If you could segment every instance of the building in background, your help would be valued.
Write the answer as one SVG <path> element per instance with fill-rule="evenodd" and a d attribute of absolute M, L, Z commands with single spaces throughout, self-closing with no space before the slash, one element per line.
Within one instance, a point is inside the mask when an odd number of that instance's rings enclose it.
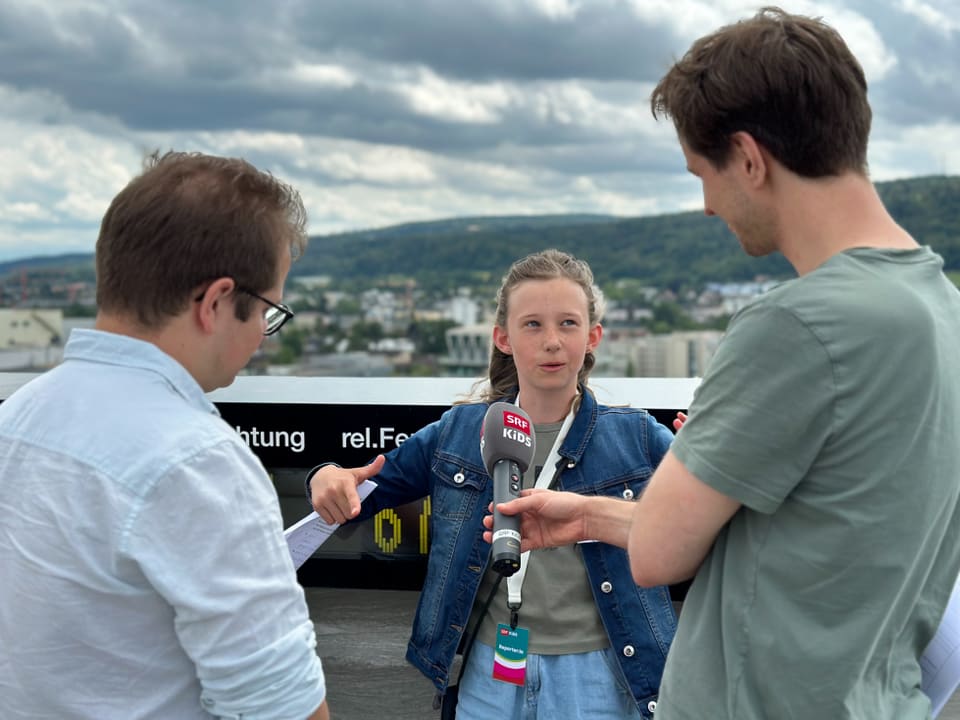
<path fill-rule="evenodd" d="M 61 309 L 6 308 L 0 308 L 0 348 L 31 348 L 44 347 L 54 344 L 61 344 L 64 340 L 63 313 Z"/>
<path fill-rule="evenodd" d="M 680 331 L 664 334 L 642 334 L 627 332 L 611 332 L 606 334 L 598 350 L 594 375 L 610 377 L 662 377 L 669 378 L 702 377 L 707 364 L 714 353 L 723 335 L 723 331 L 711 330 L 696 331 Z"/>
<path fill-rule="evenodd" d="M 62 309 L 10 308 L 0 308 L 0 371 L 15 371 L 40 372 L 58 364 L 63 358 L 63 346 L 72 330 L 77 327 L 93 327 L 94 318 L 64 318 Z"/>
<path fill-rule="evenodd" d="M 461 326 L 470 326 L 475 325 L 482 320 L 480 303 L 471 297 L 469 288 L 461 288 L 456 295 L 452 297 L 447 301 L 443 316 Z"/>
<path fill-rule="evenodd" d="M 444 368 L 446 374 L 452 376 L 481 376 L 486 374 L 489 365 L 492 339 L 492 326 L 488 323 L 484 323 L 452 328 L 446 331 L 447 355 L 440 358 L 439 365 Z"/>
<path fill-rule="evenodd" d="M 610 331 L 605 334 L 597 353 L 597 362 L 591 375 L 610 377 L 654 377 L 677 378 L 702 377 L 707 364 L 714 353 L 723 335 L 721 330 L 675 332 L 657 335 L 648 334 L 644 331 Z M 489 323 L 449 329 L 446 333 L 447 354 L 440 359 L 440 365 L 450 376 L 483 376 L 487 372 L 491 351 L 492 333 Z"/>

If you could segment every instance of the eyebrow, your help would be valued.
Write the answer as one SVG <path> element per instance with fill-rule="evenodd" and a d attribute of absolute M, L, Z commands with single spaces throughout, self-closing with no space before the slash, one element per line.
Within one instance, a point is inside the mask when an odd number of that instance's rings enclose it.
<path fill-rule="evenodd" d="M 564 320 L 583 320 L 584 314 L 578 311 L 560 311 L 553 313 L 533 313 L 516 316 L 518 320 L 523 321 L 537 320 L 538 321 L 550 321 L 555 319 Z"/>

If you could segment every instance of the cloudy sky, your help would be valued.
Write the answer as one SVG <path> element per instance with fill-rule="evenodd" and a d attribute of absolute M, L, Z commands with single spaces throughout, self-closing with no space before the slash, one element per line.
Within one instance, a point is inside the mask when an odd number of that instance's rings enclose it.
<path fill-rule="evenodd" d="M 113 195 L 138 171 L 145 150 L 183 149 L 242 156 L 297 186 L 304 198 L 314 235 L 459 216 L 585 212 L 638 216 L 700 208 L 699 183 L 686 173 L 670 122 L 654 122 L 647 103 L 651 89 L 668 66 L 700 35 L 753 13 L 760 4 L 731 0 L 162 0 L 0 0 L 0 260 L 52 252 L 92 251 L 100 218 Z M 864 66 L 875 111 L 869 163 L 875 181 L 960 171 L 960 0 L 783 0 L 785 10 L 821 16 L 840 31 Z"/>

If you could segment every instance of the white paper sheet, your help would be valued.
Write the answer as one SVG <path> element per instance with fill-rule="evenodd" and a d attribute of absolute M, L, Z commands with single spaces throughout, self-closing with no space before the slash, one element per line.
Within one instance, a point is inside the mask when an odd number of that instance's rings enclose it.
<path fill-rule="evenodd" d="M 314 553 L 335 531 L 340 525 L 336 523 L 328 524 L 314 511 L 284 531 L 295 568 L 300 568 Z M 376 483 L 370 480 L 366 480 L 357 487 L 361 502 L 376 488 Z"/>
<path fill-rule="evenodd" d="M 937 717 L 960 683 L 960 580 L 955 586 L 938 630 L 920 660 L 922 675 L 921 688 L 931 699 L 933 718 Z"/>

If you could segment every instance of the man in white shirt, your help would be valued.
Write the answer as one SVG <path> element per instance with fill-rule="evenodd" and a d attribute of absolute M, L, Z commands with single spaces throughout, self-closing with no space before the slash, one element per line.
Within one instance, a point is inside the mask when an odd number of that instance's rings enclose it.
<path fill-rule="evenodd" d="M 63 364 L 22 387 L 0 406 L 0 707 L 5 720 L 226 718 L 327 720 L 325 685 L 312 622 L 285 543 L 275 489 L 261 464 L 204 394 L 230 384 L 266 335 L 275 332 L 293 314 L 279 302 L 292 258 L 306 246 L 305 213 L 297 191 L 241 160 L 170 152 L 150 159 L 144 171 L 119 193 L 104 216 L 96 249 L 98 314 L 95 329 L 74 331 L 66 345 Z"/>

